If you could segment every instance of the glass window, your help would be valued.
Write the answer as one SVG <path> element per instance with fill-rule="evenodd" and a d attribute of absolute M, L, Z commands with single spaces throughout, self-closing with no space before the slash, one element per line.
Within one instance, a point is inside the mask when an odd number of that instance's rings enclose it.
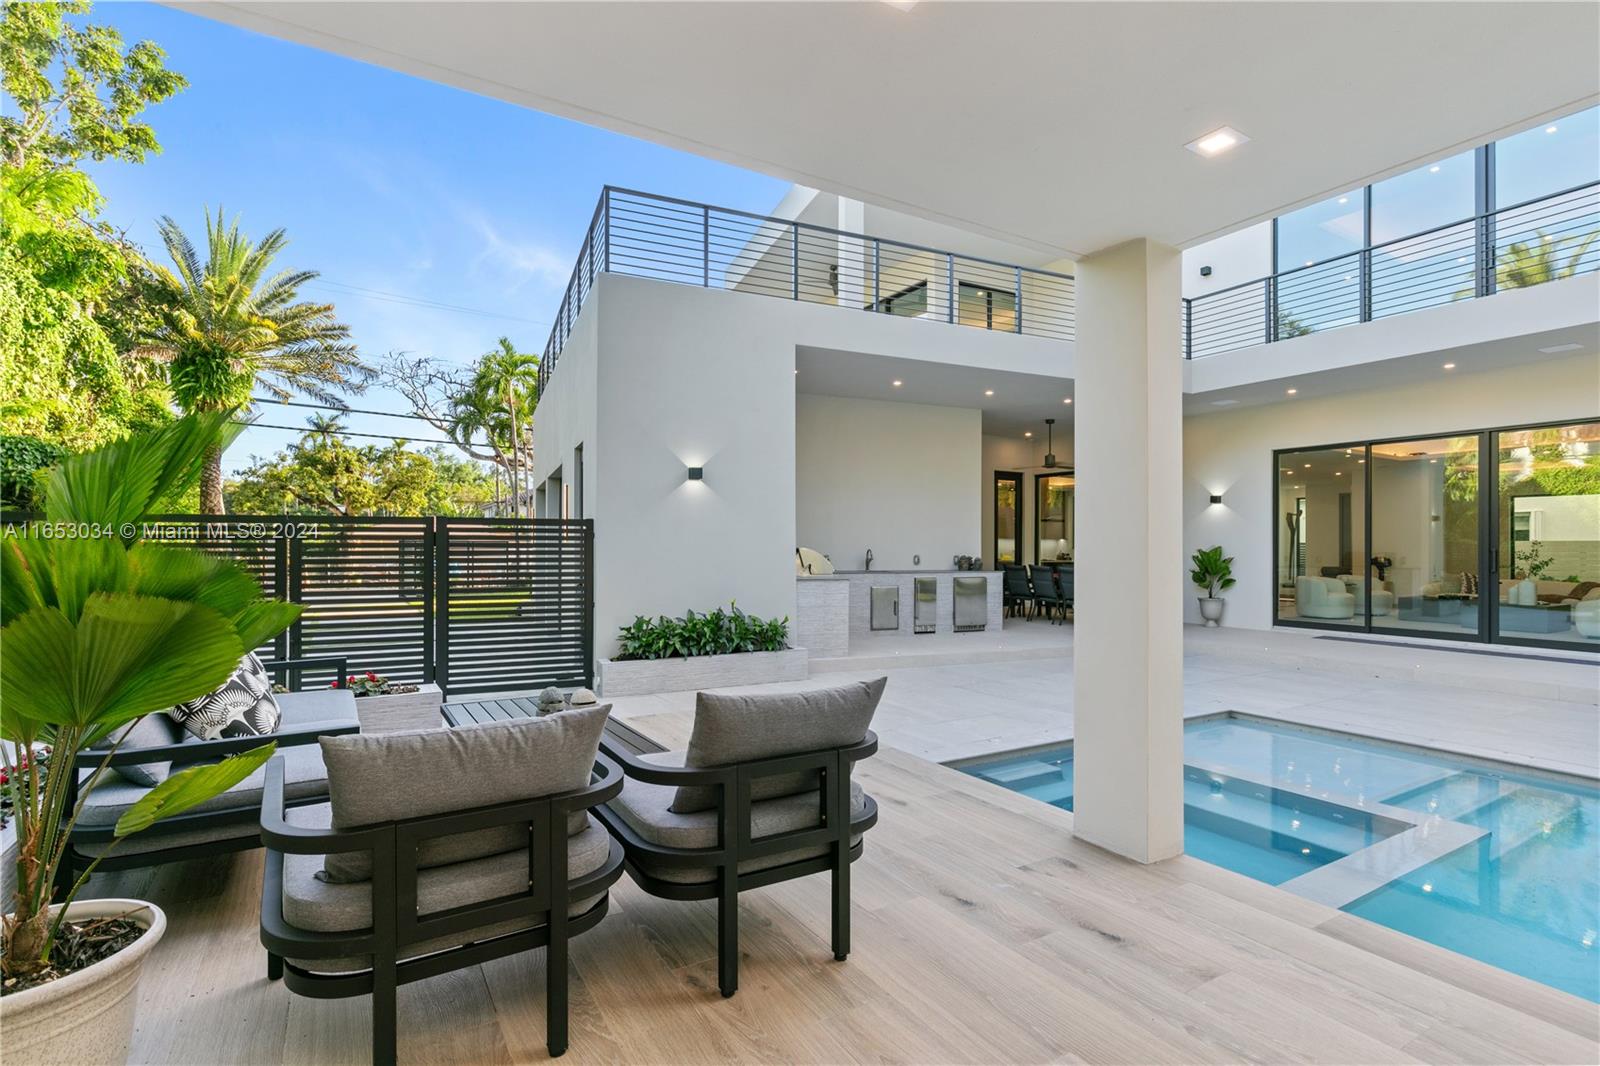
<path fill-rule="evenodd" d="M 1590 109 L 1544 124 L 1497 142 L 1495 146 L 1495 207 L 1499 208 L 1524 202 L 1600 179 L 1600 107 Z"/>
<path fill-rule="evenodd" d="M 1004 331 L 1014 331 L 1016 326 L 1016 300 L 1014 291 L 991 288 L 966 282 L 960 282 L 958 299 L 959 320 L 962 324 Z"/>
<path fill-rule="evenodd" d="M 1021 522 L 1021 501 L 1020 494 L 1022 479 L 1021 473 L 997 472 L 995 476 L 994 493 L 994 538 L 993 555 L 996 567 L 1020 564 L 1018 536 Z"/>
<path fill-rule="evenodd" d="M 1364 571 L 1365 544 L 1364 448 L 1356 447 L 1278 453 L 1277 518 L 1278 619 L 1325 625 L 1366 626 L 1355 587 Z"/>
<path fill-rule="evenodd" d="M 1365 233 L 1363 192 L 1357 189 L 1280 217 L 1277 222 L 1276 239 L 1276 269 L 1281 272 L 1359 250 L 1363 245 Z"/>
<path fill-rule="evenodd" d="M 1479 505 L 1478 435 L 1375 444 L 1371 447 L 1371 499 L 1370 611 L 1373 628 L 1433 633 L 1449 636 L 1478 635 Z M 1358 614 L 1367 590 L 1356 587 Z"/>
<path fill-rule="evenodd" d="M 1074 507 L 1075 479 L 1069 472 L 1057 475 L 1038 475 L 1036 479 L 1037 500 L 1036 561 L 1041 564 L 1053 562 L 1074 562 Z"/>
<path fill-rule="evenodd" d="M 1499 490 L 1498 537 L 1498 637 L 1590 645 L 1600 643 L 1600 423 L 1591 422 L 1497 434 L 1496 449 Z"/>
<path fill-rule="evenodd" d="M 1474 293 L 1475 242 L 1476 154 L 1468 151 L 1377 183 L 1372 188 L 1372 317 L 1379 318 L 1471 297 Z"/>
<path fill-rule="evenodd" d="M 915 317 L 928 313 L 928 285 L 924 280 L 893 295 L 881 298 L 879 302 L 879 312 L 905 317 Z"/>
<path fill-rule="evenodd" d="M 1415 169 L 1372 185 L 1372 238 L 1375 245 L 1450 223 L 1470 219 L 1475 213 L 1475 152 L 1469 151 Z"/>

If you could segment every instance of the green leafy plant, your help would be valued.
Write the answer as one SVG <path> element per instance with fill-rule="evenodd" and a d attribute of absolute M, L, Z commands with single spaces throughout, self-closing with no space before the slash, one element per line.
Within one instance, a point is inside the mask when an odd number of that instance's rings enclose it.
<path fill-rule="evenodd" d="M 1542 541 L 1530 541 L 1525 550 L 1516 553 L 1515 558 L 1522 568 L 1525 578 L 1536 581 L 1540 580 L 1544 574 L 1554 563 L 1554 558 L 1544 554 Z"/>
<path fill-rule="evenodd" d="M 1216 598 L 1218 592 L 1228 590 L 1236 583 L 1231 574 L 1233 557 L 1224 557 L 1220 545 L 1196 552 L 1192 557 L 1193 569 L 1191 573 L 1191 579 L 1197 587 L 1204 589 L 1208 598 Z"/>
<path fill-rule="evenodd" d="M 654 620 L 641 616 L 619 630 L 619 648 L 616 661 L 642 660 L 784 650 L 788 647 L 788 619 L 764 619 L 746 614 L 733 603 L 726 611 L 720 607 L 704 614 L 690 610 L 680 618 L 659 617 Z"/>
<path fill-rule="evenodd" d="M 157 502 L 194 486 L 208 449 L 225 436 L 231 410 L 177 420 L 165 427 L 62 460 L 46 480 L 43 520 L 5 527 L 0 534 L 0 735 L 5 739 L 5 782 L 18 828 L 17 893 L 4 926 L 3 970 L 7 981 L 46 970 L 62 929 L 65 907 L 51 920 L 50 903 L 69 835 L 86 799 L 105 778 L 125 728 L 144 716 L 203 695 L 225 682 L 246 652 L 285 629 L 300 612 L 300 606 L 266 600 L 250 574 L 217 555 L 140 539 L 140 526 Z M 230 788 L 260 767 L 275 750 L 270 743 L 238 756 L 176 772 L 133 804 L 115 825 L 116 842 L 162 818 L 182 813 Z M 67 809 L 67 786 L 80 754 L 104 743 L 108 752 L 81 788 L 77 808 Z M 98 857 L 56 902 L 69 903 L 99 863 Z M 49 748 L 49 761 L 31 757 Z"/>

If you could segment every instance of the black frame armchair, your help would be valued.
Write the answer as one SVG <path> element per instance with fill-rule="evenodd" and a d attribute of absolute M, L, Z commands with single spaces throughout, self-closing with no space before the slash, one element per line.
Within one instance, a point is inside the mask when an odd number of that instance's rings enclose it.
<path fill-rule="evenodd" d="M 568 1043 L 568 939 L 595 927 L 608 911 L 609 889 L 622 874 L 623 849 L 614 838 L 604 865 L 579 877 L 568 879 L 568 814 L 596 807 L 620 793 L 624 776 L 615 762 L 601 754 L 586 787 L 574 791 L 448 813 L 387 822 L 352 830 L 319 829 L 293 825 L 285 818 L 284 771 L 279 758 L 269 763 L 260 819 L 266 855 L 259 936 L 268 953 L 268 977 L 309 998 L 330 999 L 372 994 L 373 1063 L 392 1064 L 397 1056 L 397 986 L 539 947 L 547 947 L 547 1047 L 552 1057 L 563 1055 Z M 428 839 L 521 823 L 529 827 L 528 891 L 426 914 L 418 913 L 418 846 Z M 364 851 L 372 853 L 371 927 L 350 932 L 315 932 L 288 924 L 282 908 L 285 855 L 321 855 Z M 369 969 L 324 973 L 302 966 L 303 961 L 369 956 Z M 464 938 L 460 946 L 402 959 L 407 948 L 452 935 Z M 530 917 L 536 925 L 471 941 L 474 931 Z M 584 913 L 569 917 L 569 903 L 599 894 L 598 900 Z"/>
<path fill-rule="evenodd" d="M 670 900 L 718 900 L 718 987 L 725 998 L 735 994 L 738 983 L 738 893 L 821 872 L 832 873 L 832 948 L 835 959 L 843 962 L 850 950 L 850 863 L 862 856 L 863 842 L 855 839 L 877 822 L 877 802 L 864 795 L 864 812 L 852 817 L 851 771 L 854 763 L 877 752 L 877 736 L 870 731 L 854 745 L 714 767 L 678 767 L 645 761 L 617 744 L 609 735 L 602 740 L 601 751 L 619 764 L 628 779 L 665 786 L 703 786 L 715 789 L 717 844 L 708 848 L 677 848 L 646 841 L 612 806 L 600 806 L 595 814 L 624 848 L 626 870 L 645 893 Z M 752 837 L 752 782 L 763 778 L 818 772 L 819 826 Z M 818 855 L 740 874 L 740 863 L 814 847 L 825 849 Z M 714 871 L 710 880 L 688 882 L 666 879 L 650 872 L 661 867 Z"/>
<path fill-rule="evenodd" d="M 319 737 L 359 732 L 357 719 L 320 721 L 263 736 L 249 736 L 206 741 L 189 740 L 167 745 L 134 748 L 120 747 L 108 756 L 106 750 L 81 752 L 76 759 L 77 772 L 68 778 L 66 810 L 75 810 L 78 804 L 81 772 L 105 766 L 108 774 L 114 767 L 169 761 L 175 767 L 215 761 L 275 742 L 279 749 L 316 743 Z M 116 839 L 113 824 L 90 825 L 75 821 L 57 874 L 57 892 L 68 890 L 79 872 L 98 860 L 97 869 L 108 871 L 158 865 L 235 851 L 250 850 L 261 845 L 259 834 L 251 833 L 166 848 L 98 856 L 80 851 L 78 845 L 106 848 Z M 247 803 L 223 809 L 213 809 L 161 819 L 138 834 L 141 843 L 165 836 L 186 835 L 195 830 L 213 830 L 230 826 L 256 826 L 261 808 L 254 796 Z M 336 687 L 344 688 L 346 661 L 342 656 L 275 661 L 263 664 L 273 673 L 327 666 L 338 666 Z M 296 798 L 293 806 L 327 801 L 326 790 L 320 794 Z"/>

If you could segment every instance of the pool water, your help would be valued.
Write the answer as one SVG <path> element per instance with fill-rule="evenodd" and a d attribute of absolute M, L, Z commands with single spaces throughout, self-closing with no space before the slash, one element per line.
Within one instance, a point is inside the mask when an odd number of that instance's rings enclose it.
<path fill-rule="evenodd" d="M 1538 776 L 1354 738 L 1244 719 L 1228 718 L 1193 722 L 1185 726 L 1185 852 L 1195 857 L 1294 892 L 1294 880 L 1419 824 L 1451 821 L 1470 828 L 1471 842 L 1406 872 L 1341 908 L 1350 913 L 1600 1003 L 1600 787 L 1573 779 Z M 1071 811 L 1073 754 L 1069 746 L 962 767 L 970 774 Z"/>

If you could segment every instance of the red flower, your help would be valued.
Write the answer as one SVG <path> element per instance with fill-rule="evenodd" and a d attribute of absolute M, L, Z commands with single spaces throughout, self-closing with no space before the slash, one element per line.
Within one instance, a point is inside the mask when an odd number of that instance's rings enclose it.
<path fill-rule="evenodd" d="M 376 682 L 378 680 L 377 676 L 374 672 L 368 671 L 365 676 L 370 681 Z"/>

